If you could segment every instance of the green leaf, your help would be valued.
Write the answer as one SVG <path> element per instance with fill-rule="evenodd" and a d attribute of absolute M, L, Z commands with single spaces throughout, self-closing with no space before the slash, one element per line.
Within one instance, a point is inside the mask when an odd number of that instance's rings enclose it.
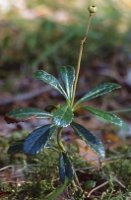
<path fill-rule="evenodd" d="M 8 150 L 8 154 L 24 153 L 22 152 L 24 152 L 24 148 L 23 150 L 25 139 L 22 140 L 18 141 L 14 143 L 10 146 Z M 58 149 L 54 146 L 47 143 L 45 147 L 44 145 L 44 148 L 52 149 L 54 152 L 54 149 L 57 153 L 58 151 Z"/>
<path fill-rule="evenodd" d="M 51 118 L 52 116 L 53 115 L 49 113 L 44 111 L 41 111 L 35 108 L 19 108 L 17 109 L 16 109 L 12 111 L 7 114 L 8 117 L 13 118 L 19 120 L 34 118 Z"/>
<path fill-rule="evenodd" d="M 63 105 L 59 107 L 58 107 L 56 111 L 54 112 L 53 113 L 53 121 L 56 126 L 61 127 L 67 127 L 72 122 L 73 118 L 73 112 L 71 107 L 67 105 Z"/>
<path fill-rule="evenodd" d="M 55 132 L 56 128 L 54 125 L 48 124 L 49 125 L 45 125 L 33 131 L 25 140 L 23 146 L 23 151 L 27 154 L 33 155 L 40 152 L 43 148 L 45 148 L 49 140 L 54 132 Z"/>
<path fill-rule="evenodd" d="M 127 131 L 128 127 L 125 122 L 124 122 L 116 115 L 115 114 L 104 111 L 101 110 L 90 106 L 86 106 L 82 108 L 97 116 L 104 119 L 104 120 L 108 120 L 107 121 L 119 126 L 125 130 L 126 129 Z"/>
<path fill-rule="evenodd" d="M 85 101 L 87 101 L 103 95 L 108 93 L 112 91 L 121 87 L 119 84 L 113 83 L 104 83 L 102 84 L 101 84 L 97 86 L 93 89 L 91 90 L 79 100 L 77 101 L 75 107 L 79 104 Z"/>
<path fill-rule="evenodd" d="M 67 178 L 66 178 L 63 184 L 57 188 L 56 187 L 55 191 L 50 194 L 43 199 L 44 200 L 54 200 L 58 197 L 63 193 L 64 193 L 64 192 L 66 188 L 69 184 L 69 182 Z"/>
<path fill-rule="evenodd" d="M 35 78 L 39 79 L 37 80 L 42 80 L 44 82 L 48 84 L 52 87 L 59 91 L 63 96 L 65 96 L 66 99 L 67 97 L 66 93 L 61 85 L 57 79 L 52 75 L 42 70 L 37 70 L 39 71 L 36 71 L 34 75 L 35 75 Z"/>
<path fill-rule="evenodd" d="M 61 66 L 60 71 L 61 77 L 65 85 L 66 90 L 68 98 L 71 100 L 73 93 L 73 86 L 75 78 L 75 71 L 73 67 L 69 66 L 65 67 L 66 66 L 62 67 Z"/>
<path fill-rule="evenodd" d="M 88 146 L 102 157 L 105 157 L 105 152 L 104 147 L 101 141 L 96 137 L 88 130 L 84 127 L 77 123 L 73 122 L 72 124 L 71 122 L 71 125 L 75 132 L 80 138 L 86 142 Z"/>
<path fill-rule="evenodd" d="M 70 182 L 73 178 L 74 176 L 74 169 L 72 164 L 70 160 L 68 155 L 66 154 L 68 153 L 63 152 L 60 154 L 59 161 L 59 171 L 60 181 L 63 182 L 64 182 L 64 181 L 66 177 L 69 179 Z"/>

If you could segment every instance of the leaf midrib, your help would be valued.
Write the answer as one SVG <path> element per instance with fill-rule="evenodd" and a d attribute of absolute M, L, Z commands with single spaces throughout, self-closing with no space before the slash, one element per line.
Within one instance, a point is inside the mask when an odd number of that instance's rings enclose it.
<path fill-rule="evenodd" d="M 65 108 L 65 111 L 62 116 L 60 122 L 60 124 L 62 120 L 64 115 L 65 115 L 66 112 L 69 107 L 67 105 Z"/>

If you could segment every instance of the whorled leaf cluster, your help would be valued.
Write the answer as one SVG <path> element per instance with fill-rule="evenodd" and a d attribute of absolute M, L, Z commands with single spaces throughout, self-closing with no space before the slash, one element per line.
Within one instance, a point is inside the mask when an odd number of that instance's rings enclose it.
<path fill-rule="evenodd" d="M 15 153 L 22 152 L 26 154 L 33 155 L 39 152 L 43 149 L 47 147 L 51 138 L 53 134 L 57 135 L 59 130 L 64 128 L 68 126 L 71 126 L 75 134 L 85 141 L 88 146 L 98 153 L 100 157 L 105 157 L 105 152 L 104 147 L 101 141 L 95 136 L 91 132 L 81 125 L 75 122 L 75 112 L 80 109 L 87 111 L 109 122 L 119 126 L 122 128 L 126 128 L 126 124 L 117 116 L 113 113 L 104 111 L 90 106 L 83 106 L 82 103 L 93 99 L 99 97 L 112 91 L 120 88 L 120 85 L 113 83 L 103 83 L 88 91 L 85 95 L 72 105 L 73 91 L 74 84 L 75 78 L 75 69 L 71 66 L 64 67 L 60 67 L 60 72 L 61 82 L 52 75 L 42 70 L 38 70 L 34 75 L 36 79 L 40 80 L 48 84 L 62 94 L 66 100 L 64 104 L 56 106 L 54 110 L 51 113 L 46 111 L 33 108 L 24 108 L 16 109 L 8 113 L 7 116 L 14 119 L 19 120 L 25 120 L 36 117 L 37 118 L 44 118 L 51 119 L 51 123 L 43 126 L 36 129 L 31 133 L 24 140 L 16 142 L 15 144 L 11 145 L 8 151 L 10 153 Z M 63 150 L 58 147 L 59 151 L 59 169 L 60 181 L 66 183 L 68 178 L 69 181 L 73 180 L 75 173 L 74 169 L 67 151 Z"/>

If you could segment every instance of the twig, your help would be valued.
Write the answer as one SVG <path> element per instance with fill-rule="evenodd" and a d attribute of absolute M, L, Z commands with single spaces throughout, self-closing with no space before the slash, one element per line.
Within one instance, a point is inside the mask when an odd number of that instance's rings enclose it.
<path fill-rule="evenodd" d="M 124 155 L 116 156 L 102 160 L 101 163 L 102 161 L 102 166 L 106 164 L 114 162 L 114 160 L 125 159 L 131 159 L 131 155 L 126 155 L 122 154 Z M 84 172 L 86 170 L 96 170 L 96 167 L 92 166 L 93 167 L 82 167 L 84 168 L 80 167 L 82 168 L 77 168 L 76 171 L 79 171 Z"/>
<path fill-rule="evenodd" d="M 94 188 L 88 193 L 87 197 L 90 197 L 92 193 L 99 189 L 103 187 L 109 183 L 109 181 L 107 181 L 98 186 Z"/>
<path fill-rule="evenodd" d="M 122 109 L 120 109 L 111 111 L 110 113 L 124 113 L 131 112 L 131 107 L 128 108 Z"/>
<path fill-rule="evenodd" d="M 131 159 L 131 154 L 127 154 L 127 155 L 124 154 L 122 155 L 112 157 L 102 160 L 102 164 L 111 163 L 115 161 L 113 160 L 126 159 Z"/>
<path fill-rule="evenodd" d="M 114 179 L 113 177 L 114 182 L 118 183 L 122 188 L 127 189 L 125 185 L 119 181 L 115 176 Z"/>
<path fill-rule="evenodd" d="M 9 168 L 12 168 L 13 166 L 14 165 L 9 165 L 7 166 L 6 166 L 0 169 L 0 172 L 5 170 Z"/>
<path fill-rule="evenodd" d="M 47 92 L 51 90 L 51 87 L 50 86 L 47 86 L 43 87 L 39 89 L 38 88 L 32 91 L 27 92 L 16 96 L 17 97 L 11 97 L 8 99 L 6 99 L 2 100 L 1 98 L 0 102 L 0 106 L 3 106 L 16 102 L 28 100 L 40 95 L 41 94 Z"/>

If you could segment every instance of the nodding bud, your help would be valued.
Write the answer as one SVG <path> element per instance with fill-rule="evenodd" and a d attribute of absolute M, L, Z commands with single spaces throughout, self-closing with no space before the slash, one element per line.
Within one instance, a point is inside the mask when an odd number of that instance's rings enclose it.
<path fill-rule="evenodd" d="M 97 7 L 93 5 L 91 6 L 90 7 L 89 5 L 88 10 L 91 15 L 96 13 L 97 11 Z"/>

